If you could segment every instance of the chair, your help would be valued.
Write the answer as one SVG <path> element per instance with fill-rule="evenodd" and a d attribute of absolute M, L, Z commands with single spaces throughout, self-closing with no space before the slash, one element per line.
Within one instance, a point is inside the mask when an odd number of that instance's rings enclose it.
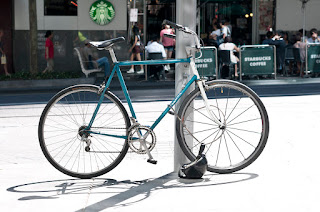
<path fill-rule="evenodd" d="M 276 60 L 278 73 L 280 73 L 284 75 L 285 69 L 285 45 L 277 45 L 276 48 Z"/>
<path fill-rule="evenodd" d="M 86 75 L 86 78 L 88 78 L 88 75 L 95 72 L 100 72 L 102 69 L 98 67 L 98 63 L 95 61 L 84 61 L 83 58 L 82 49 L 78 47 L 74 48 L 78 56 L 82 72 Z M 92 66 L 92 68 L 88 68 L 91 66 Z"/>
<path fill-rule="evenodd" d="M 300 63 L 300 76 L 303 76 L 304 70 L 303 65 L 304 61 L 301 59 L 300 54 L 300 49 L 298 48 L 293 48 L 293 52 L 294 60 L 296 63 Z"/>
<path fill-rule="evenodd" d="M 292 63 L 295 62 L 293 52 L 293 48 L 291 45 L 290 47 L 286 47 L 285 50 L 285 65 L 284 72 L 286 73 L 284 73 L 287 77 L 288 73 L 288 69 L 290 70 Z"/>
<path fill-rule="evenodd" d="M 219 74 L 221 78 L 229 78 L 230 74 L 230 73 L 232 73 L 233 66 L 232 68 L 231 63 L 230 50 L 218 50 L 218 54 L 219 68 Z"/>
<path fill-rule="evenodd" d="M 148 75 L 149 77 L 154 76 L 156 80 L 159 80 L 162 75 L 163 80 L 164 78 L 165 80 L 164 68 L 162 64 L 158 64 L 160 65 L 148 65 Z M 163 59 L 162 53 L 161 52 L 157 53 L 159 52 L 155 53 L 148 53 L 148 60 L 156 60 Z"/>

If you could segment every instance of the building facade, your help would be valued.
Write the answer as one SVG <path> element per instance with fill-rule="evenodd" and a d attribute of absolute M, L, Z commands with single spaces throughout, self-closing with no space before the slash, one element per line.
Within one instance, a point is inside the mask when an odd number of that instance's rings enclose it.
<path fill-rule="evenodd" d="M 55 60 L 55 71 L 80 71 L 79 61 L 73 49 L 84 44 L 80 42 L 84 38 L 91 40 L 103 40 L 121 36 L 126 37 L 127 41 L 114 47 L 119 60 L 129 60 L 128 50 L 130 45 L 131 29 L 133 25 L 137 25 L 142 31 L 144 43 L 148 41 L 151 35 L 160 32 L 163 19 L 175 21 L 176 9 L 174 0 L 107 0 L 114 8 L 114 17 L 110 20 L 99 24 L 90 17 L 93 13 L 91 10 L 92 6 L 98 0 L 35 0 L 37 5 L 38 47 L 38 71 L 42 71 L 47 64 L 44 58 L 45 32 L 49 30 L 54 30 Z M 241 45 L 246 44 L 260 44 L 267 30 L 283 30 L 292 34 L 303 27 L 304 19 L 301 0 L 197 0 L 197 30 L 205 42 L 208 34 L 208 29 L 213 18 L 229 20 L 232 27 L 232 36 L 234 43 Z M 9 72 L 13 73 L 23 71 L 29 71 L 29 13 L 28 0 L 2 0 L 0 11 L 0 29 L 4 30 L 3 38 L 7 59 Z M 310 0 L 306 5 L 306 30 L 313 28 L 320 29 L 320 24 L 317 18 L 320 7 L 320 0 Z M 106 56 L 108 52 L 96 51 L 97 57 Z M 1 66 L 0 74 L 4 73 Z"/>

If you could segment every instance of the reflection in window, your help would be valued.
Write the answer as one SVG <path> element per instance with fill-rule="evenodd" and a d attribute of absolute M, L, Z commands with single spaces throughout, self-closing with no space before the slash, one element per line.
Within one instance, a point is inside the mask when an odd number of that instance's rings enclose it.
<path fill-rule="evenodd" d="M 77 16 L 77 0 L 44 0 L 44 15 L 51 16 Z"/>

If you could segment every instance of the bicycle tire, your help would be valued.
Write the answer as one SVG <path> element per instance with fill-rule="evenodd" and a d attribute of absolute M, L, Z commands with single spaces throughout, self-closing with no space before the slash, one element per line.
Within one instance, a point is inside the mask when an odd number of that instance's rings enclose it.
<path fill-rule="evenodd" d="M 90 151 L 86 151 L 87 143 L 80 140 L 83 135 L 81 130 L 88 125 L 101 95 L 99 93 L 99 87 L 91 85 L 75 85 L 67 88 L 54 95 L 45 107 L 40 118 L 38 130 L 38 135 L 41 149 L 48 161 L 57 169 L 63 173 L 73 177 L 88 179 L 102 175 L 110 171 L 120 163 L 128 151 L 128 144 L 127 139 L 113 137 L 109 137 L 97 134 L 93 134 L 87 135 L 91 142 L 90 147 Z M 113 94 L 107 91 L 104 96 L 104 98 L 91 129 L 99 132 L 127 136 L 127 130 L 130 126 L 130 120 L 126 110 L 120 100 Z"/>
<path fill-rule="evenodd" d="M 216 81 L 206 82 L 205 90 L 211 110 L 216 118 L 227 125 L 224 127 L 219 127 L 209 116 L 205 107 L 198 87 L 187 96 L 182 103 L 176 119 L 176 131 L 178 142 L 182 150 L 189 160 L 194 161 L 197 155 L 201 142 L 206 145 L 205 152 L 208 162 L 208 171 L 223 174 L 231 173 L 242 169 L 246 167 L 256 160 L 262 152 L 267 142 L 269 131 L 269 121 L 267 112 L 262 102 L 256 93 L 248 87 L 238 82 L 227 80 L 214 80 Z"/>

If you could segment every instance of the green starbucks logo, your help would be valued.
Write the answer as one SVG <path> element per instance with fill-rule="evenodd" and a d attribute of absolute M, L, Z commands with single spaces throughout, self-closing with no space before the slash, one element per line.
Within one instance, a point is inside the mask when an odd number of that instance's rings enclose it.
<path fill-rule="evenodd" d="M 113 5 L 109 2 L 105 0 L 98 0 L 91 5 L 90 10 L 90 16 L 93 21 L 99 25 L 105 25 L 111 22 L 115 16 L 115 11 Z"/>

